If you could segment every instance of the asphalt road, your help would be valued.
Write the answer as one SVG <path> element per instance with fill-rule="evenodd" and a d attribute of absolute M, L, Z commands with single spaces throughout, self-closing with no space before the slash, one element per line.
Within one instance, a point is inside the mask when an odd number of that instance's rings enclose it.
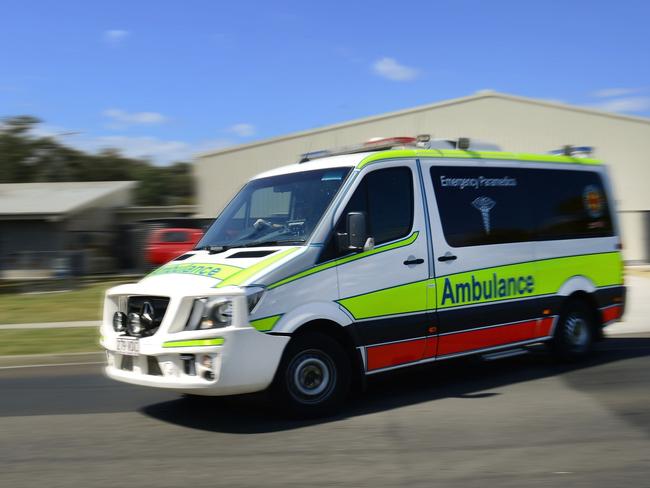
<path fill-rule="evenodd" d="M 577 366 L 558 365 L 541 353 L 487 363 L 472 360 L 449 362 L 374 380 L 367 393 L 353 399 L 341 417 L 318 421 L 290 421 L 277 416 L 259 396 L 197 401 L 164 392 L 119 384 L 102 377 L 99 365 L 91 365 L 1 370 L 0 375 L 0 487 L 138 486 L 143 487 L 223 486 L 288 487 L 333 486 L 405 487 L 434 486 L 650 486 L 650 335 L 609 337 L 590 360 Z"/>

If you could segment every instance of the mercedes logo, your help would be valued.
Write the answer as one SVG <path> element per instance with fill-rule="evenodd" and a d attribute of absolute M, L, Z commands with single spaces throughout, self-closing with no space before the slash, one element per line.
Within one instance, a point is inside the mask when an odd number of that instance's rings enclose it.
<path fill-rule="evenodd" d="M 140 313 L 141 320 L 147 329 L 153 325 L 155 317 L 155 310 L 151 302 L 145 301 L 142 305 Z"/>

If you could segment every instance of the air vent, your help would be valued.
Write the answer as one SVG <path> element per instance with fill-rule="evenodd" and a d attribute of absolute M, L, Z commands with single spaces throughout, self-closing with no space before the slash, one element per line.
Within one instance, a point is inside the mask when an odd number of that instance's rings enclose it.
<path fill-rule="evenodd" d="M 157 358 L 153 356 L 147 356 L 147 374 L 150 375 L 158 376 L 162 376 L 162 372 L 159 365 Z"/>
<path fill-rule="evenodd" d="M 194 255 L 193 253 L 188 253 L 177 257 L 172 261 L 181 261 L 185 260 Z"/>
<path fill-rule="evenodd" d="M 266 256 L 273 253 L 278 252 L 275 250 L 258 250 L 254 251 L 241 251 L 227 257 L 228 259 L 235 258 L 241 259 L 246 258 L 257 258 Z"/>

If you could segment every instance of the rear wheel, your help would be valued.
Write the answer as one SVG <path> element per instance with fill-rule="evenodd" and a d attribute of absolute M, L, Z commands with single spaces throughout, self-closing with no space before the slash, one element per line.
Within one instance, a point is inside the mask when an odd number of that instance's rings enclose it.
<path fill-rule="evenodd" d="M 342 406 L 350 390 L 350 360 L 342 346 L 328 335 L 313 332 L 297 336 L 289 343 L 277 372 L 272 389 L 274 399 L 287 409 L 291 415 L 310 417 L 333 414 Z"/>
<path fill-rule="evenodd" d="M 592 312 L 590 308 L 585 302 L 577 300 L 573 300 L 568 305 L 566 309 L 560 317 L 555 332 L 553 342 L 553 350 L 556 356 L 563 360 L 572 361 L 578 360 L 586 356 L 591 352 L 594 340 L 595 325 Z"/>

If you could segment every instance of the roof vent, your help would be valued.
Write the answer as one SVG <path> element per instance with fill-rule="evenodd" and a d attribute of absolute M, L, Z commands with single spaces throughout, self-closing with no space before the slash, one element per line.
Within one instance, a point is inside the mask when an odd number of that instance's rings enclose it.
<path fill-rule="evenodd" d="M 277 252 L 276 250 L 257 250 L 253 251 L 243 251 L 237 252 L 231 255 L 227 256 L 228 259 L 236 259 L 255 258 L 264 257 L 270 254 Z"/>
<path fill-rule="evenodd" d="M 173 259 L 173 261 L 182 261 L 187 259 L 194 255 L 194 253 L 188 253 L 179 256 Z"/>
<path fill-rule="evenodd" d="M 457 144 L 457 148 L 461 150 L 468 150 L 470 147 L 470 140 L 469 138 L 461 137 L 460 139 L 459 137 Z"/>
<path fill-rule="evenodd" d="M 549 151 L 549 153 L 553 155 L 573 157 L 576 158 L 590 158 L 593 154 L 594 148 L 590 146 L 579 146 L 565 145 L 560 149 Z"/>

